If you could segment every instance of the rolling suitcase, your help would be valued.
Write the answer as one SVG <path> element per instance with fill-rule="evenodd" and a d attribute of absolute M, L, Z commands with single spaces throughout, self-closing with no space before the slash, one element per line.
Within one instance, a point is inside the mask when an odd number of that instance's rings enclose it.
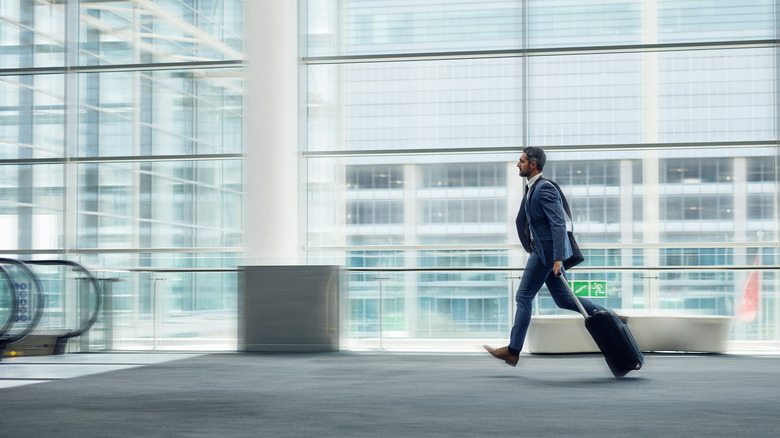
<path fill-rule="evenodd" d="M 629 371 L 639 370 L 644 362 L 644 358 L 629 329 L 619 318 L 617 314 L 610 310 L 598 311 L 589 316 L 564 277 L 560 275 L 560 278 L 573 298 L 580 312 L 585 317 L 585 326 L 604 356 L 609 367 L 616 379 L 622 379 Z"/>

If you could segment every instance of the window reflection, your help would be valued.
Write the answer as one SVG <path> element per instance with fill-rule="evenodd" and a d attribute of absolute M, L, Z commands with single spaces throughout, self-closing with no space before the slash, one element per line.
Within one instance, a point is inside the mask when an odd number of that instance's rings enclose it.
<path fill-rule="evenodd" d="M 41 1 L 1 0 L 0 5 L 0 70 L 15 69 L 0 75 L 0 160 L 41 160 L 1 166 L 0 175 L 0 251 L 38 251 L 35 257 L 77 256 L 85 265 L 119 270 L 108 275 L 120 276 L 130 268 L 187 268 L 237 266 L 242 242 L 242 160 L 219 155 L 242 153 L 243 81 L 241 68 L 203 68 L 203 61 L 241 61 L 243 1 L 235 0 L 187 2 L 123 1 Z M 114 347 L 131 349 L 188 345 L 198 348 L 235 349 L 235 298 L 235 279 L 209 273 L 165 276 L 140 275 L 123 278 L 115 284 Z M 149 70 L 149 63 L 177 63 L 177 70 Z M 192 161 L 192 155 L 214 154 L 216 159 Z M 102 342 L 97 329 L 89 342 Z M 163 328 L 153 335 L 151 327 Z M 167 156 L 162 162 L 152 156 Z M 77 15 L 79 23 L 69 23 Z"/>

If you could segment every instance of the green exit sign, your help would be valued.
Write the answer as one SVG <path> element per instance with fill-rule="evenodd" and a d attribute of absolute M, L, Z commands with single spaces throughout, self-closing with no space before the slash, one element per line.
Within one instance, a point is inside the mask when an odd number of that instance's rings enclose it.
<path fill-rule="evenodd" d="M 599 298 L 607 296 L 607 288 L 606 281 L 572 281 L 574 282 L 569 282 L 570 286 L 577 296 Z"/>

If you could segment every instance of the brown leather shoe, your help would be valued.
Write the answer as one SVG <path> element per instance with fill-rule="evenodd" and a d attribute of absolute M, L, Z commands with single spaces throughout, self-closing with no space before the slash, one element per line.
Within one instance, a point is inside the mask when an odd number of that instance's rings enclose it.
<path fill-rule="evenodd" d="M 507 364 L 514 367 L 518 364 L 519 356 L 512 355 L 508 350 L 508 347 L 503 347 L 495 349 L 487 345 L 483 345 L 486 351 L 487 351 L 493 356 L 503 361 Z"/>

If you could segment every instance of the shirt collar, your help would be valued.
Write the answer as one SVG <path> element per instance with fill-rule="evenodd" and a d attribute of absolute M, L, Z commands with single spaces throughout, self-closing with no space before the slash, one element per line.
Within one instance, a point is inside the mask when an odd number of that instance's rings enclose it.
<path fill-rule="evenodd" d="M 540 173 L 531 178 L 527 180 L 527 187 L 529 188 L 529 192 L 533 186 L 542 176 L 542 174 Z"/>

